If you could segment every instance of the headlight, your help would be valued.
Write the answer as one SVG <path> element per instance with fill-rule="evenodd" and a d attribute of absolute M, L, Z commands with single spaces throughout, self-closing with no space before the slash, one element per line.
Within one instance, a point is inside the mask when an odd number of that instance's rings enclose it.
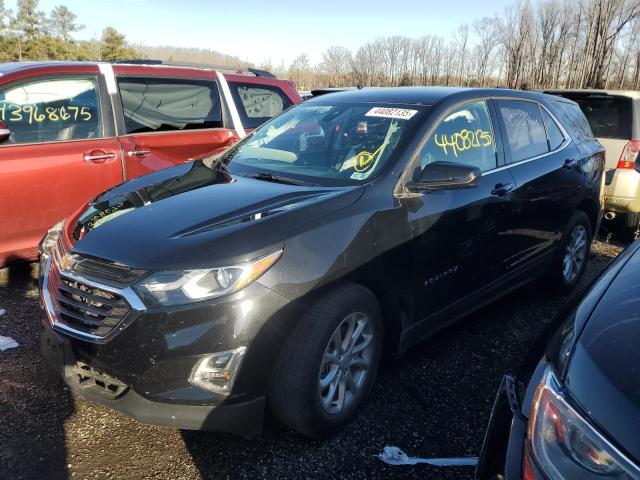
<path fill-rule="evenodd" d="M 153 305 L 180 305 L 214 298 L 235 292 L 249 285 L 269 269 L 280 257 L 282 250 L 237 266 L 222 267 L 207 269 L 198 269 L 179 271 L 165 271 L 157 272 L 144 279 L 138 284 L 134 288 L 146 303 Z"/>
<path fill-rule="evenodd" d="M 630 461 L 585 419 L 567 403 L 561 392 L 561 384 L 550 368 L 536 391 L 529 425 L 528 440 L 532 457 L 548 478 L 559 479 L 594 479 L 621 480 L 640 479 L 640 468 Z"/>
<path fill-rule="evenodd" d="M 39 245 L 39 251 L 41 255 L 49 256 L 51 252 L 51 248 L 57 244 L 59 237 L 63 230 L 64 224 L 64 220 L 61 220 L 52 227 L 43 238 Z"/>

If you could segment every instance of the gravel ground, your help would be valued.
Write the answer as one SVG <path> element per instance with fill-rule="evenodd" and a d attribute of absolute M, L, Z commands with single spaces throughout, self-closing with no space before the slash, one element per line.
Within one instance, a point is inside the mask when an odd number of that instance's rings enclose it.
<path fill-rule="evenodd" d="M 0 307 L 7 311 L 0 319 L 0 335 L 13 337 L 21 346 L 0 353 L 0 479 L 168 478 L 181 479 L 214 478 L 386 478 L 463 479 L 472 478 L 473 470 L 466 468 L 439 468 L 422 465 L 411 467 L 388 467 L 373 457 L 386 445 L 396 445 L 414 456 L 455 456 L 478 455 L 496 390 L 503 374 L 516 369 L 531 342 L 542 330 L 563 303 L 563 298 L 549 298 L 535 283 L 523 288 L 426 341 L 410 351 L 403 359 L 383 367 L 369 400 L 357 419 L 345 432 L 328 441 L 310 441 L 268 419 L 262 437 L 249 441 L 225 435 L 185 431 L 141 425 L 122 415 L 72 395 L 39 355 L 39 309 L 35 265 L 0 270 Z M 597 241 L 583 283 L 593 279 L 623 247 Z"/>

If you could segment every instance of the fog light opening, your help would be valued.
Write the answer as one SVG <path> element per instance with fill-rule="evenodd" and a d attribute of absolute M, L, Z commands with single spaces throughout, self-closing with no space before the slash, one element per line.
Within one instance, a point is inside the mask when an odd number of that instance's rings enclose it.
<path fill-rule="evenodd" d="M 218 352 L 204 357 L 199 360 L 194 367 L 189 379 L 190 383 L 197 387 L 223 395 L 228 395 L 231 391 L 236 377 L 241 365 L 246 349 L 246 345 L 233 350 Z"/>

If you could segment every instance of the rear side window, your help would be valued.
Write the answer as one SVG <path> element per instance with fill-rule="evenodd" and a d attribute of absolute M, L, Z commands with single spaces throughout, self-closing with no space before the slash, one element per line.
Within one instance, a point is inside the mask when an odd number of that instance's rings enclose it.
<path fill-rule="evenodd" d="M 239 111 L 242 123 L 245 128 L 256 128 L 267 121 L 271 118 L 281 113 L 294 104 L 279 88 L 273 86 L 261 85 L 245 84 L 233 82 L 229 82 L 229 86 L 232 94 L 233 99 Z"/>
<path fill-rule="evenodd" d="M 513 100 L 498 100 L 496 102 L 505 125 L 507 140 L 511 155 L 510 163 L 529 159 L 547 153 L 549 150 L 545 129 L 540 109 L 537 103 L 527 101 Z"/>
<path fill-rule="evenodd" d="M 130 134 L 163 131 L 172 131 L 217 128 L 222 127 L 222 116 L 218 91 L 215 82 L 174 79 L 147 79 L 125 78 L 118 81 L 124 113 L 126 133 Z"/>
<path fill-rule="evenodd" d="M 97 81 L 93 76 L 83 78 L 51 78 L 15 84 L 0 88 L 0 118 L 10 130 L 10 138 L 1 144 L 30 144 L 100 138 L 103 130 Z"/>
<path fill-rule="evenodd" d="M 622 97 L 597 97 L 579 98 L 573 99 L 578 103 L 588 122 L 594 135 L 597 137 L 617 139 L 631 139 L 632 111 L 631 99 Z"/>
<path fill-rule="evenodd" d="M 542 114 L 547 134 L 548 141 L 551 152 L 561 146 L 565 139 L 559 127 L 556 122 L 546 110 L 542 108 Z"/>
<path fill-rule="evenodd" d="M 575 104 L 563 102 L 550 102 L 557 112 L 564 126 L 572 132 L 576 142 L 582 142 L 594 140 L 594 136 L 590 126 L 579 106 Z"/>
<path fill-rule="evenodd" d="M 467 103 L 453 109 L 435 128 L 428 139 L 420 154 L 420 171 L 415 172 L 416 179 L 427 164 L 439 161 L 456 162 L 478 167 L 484 172 L 496 168 L 496 155 L 494 135 L 490 117 L 485 101 L 476 101 L 478 102 Z"/>

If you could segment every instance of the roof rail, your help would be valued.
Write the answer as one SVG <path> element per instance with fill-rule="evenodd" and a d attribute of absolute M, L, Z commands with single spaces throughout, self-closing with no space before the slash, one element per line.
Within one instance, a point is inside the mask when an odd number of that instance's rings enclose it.
<path fill-rule="evenodd" d="M 110 63 L 117 64 L 123 64 L 144 65 L 159 65 L 163 64 L 163 60 L 141 59 L 124 59 L 120 60 L 115 60 Z"/>
<path fill-rule="evenodd" d="M 276 78 L 276 76 L 270 72 L 268 71 L 249 67 L 246 70 L 258 77 Z"/>
<path fill-rule="evenodd" d="M 244 66 L 220 65 L 192 62 L 177 62 L 154 59 L 123 59 L 110 62 L 116 64 L 149 65 L 161 65 L 181 67 L 186 67 L 207 69 L 222 70 L 238 73 L 250 73 L 258 77 L 273 78 L 277 78 L 275 75 L 268 71 Z"/>

